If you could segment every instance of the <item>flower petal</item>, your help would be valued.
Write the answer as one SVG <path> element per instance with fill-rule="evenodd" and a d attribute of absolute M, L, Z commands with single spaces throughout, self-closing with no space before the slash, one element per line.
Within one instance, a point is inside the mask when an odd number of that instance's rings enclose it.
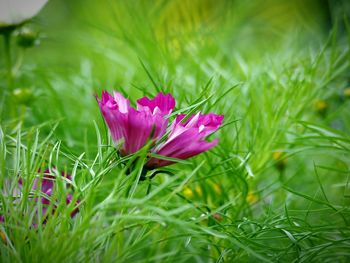
<path fill-rule="evenodd" d="M 216 145 L 217 145 L 218 141 L 217 139 L 211 142 L 204 141 L 196 128 L 192 128 L 184 131 L 178 136 L 169 141 L 167 141 L 156 150 L 156 153 L 160 155 L 180 159 L 186 159 L 192 157 L 210 149 Z M 159 167 L 172 164 L 173 162 L 167 160 L 163 160 L 155 158 L 151 158 L 151 159 L 147 164 L 147 166 L 152 168 Z"/>
<path fill-rule="evenodd" d="M 220 126 L 224 117 L 223 115 L 217 115 L 212 113 L 206 114 L 197 113 L 197 114 L 190 116 L 187 120 L 183 121 L 186 115 L 182 114 L 177 116 L 170 129 L 171 131 L 167 140 L 163 143 L 155 147 L 152 151 L 160 155 L 180 159 L 186 159 L 199 154 L 202 152 L 206 151 L 213 147 L 218 143 L 217 139 L 211 142 L 205 141 L 205 138 L 210 134 L 216 131 Z M 147 164 L 147 166 L 153 168 L 171 164 L 174 162 L 152 158 Z"/>
<path fill-rule="evenodd" d="M 114 93 L 114 97 L 104 90 L 100 99 L 97 98 L 100 108 L 102 114 L 106 122 L 111 134 L 112 138 L 115 143 L 118 143 L 126 137 L 128 130 L 128 118 L 127 113 L 129 110 L 129 101 L 123 97 L 120 93 Z"/>
<path fill-rule="evenodd" d="M 149 110 L 152 114 L 159 112 L 163 115 L 166 115 L 171 113 L 175 106 L 175 99 L 169 94 L 164 95 L 163 93 L 158 93 L 158 95 L 153 99 L 149 99 L 148 97 L 144 97 L 138 100 L 137 101 L 137 109 L 141 111 Z"/>
<path fill-rule="evenodd" d="M 127 113 L 129 108 L 130 108 L 130 101 L 125 98 L 124 98 L 122 94 L 118 92 L 114 92 L 114 100 L 118 106 L 120 112 L 123 113 Z"/>
<path fill-rule="evenodd" d="M 66 199 L 66 204 L 68 205 L 72 202 L 73 198 L 72 194 L 68 193 Z M 70 215 L 72 218 L 79 212 L 79 208 L 78 207 L 75 207 L 73 211 L 72 211 Z M 80 202 L 78 199 L 75 204 L 75 206 L 77 206 Z"/>
<path fill-rule="evenodd" d="M 117 143 L 123 140 L 124 142 L 121 149 L 121 154 L 125 155 L 133 153 L 140 149 L 148 140 L 153 132 L 152 138 L 156 139 L 161 137 L 165 134 L 168 123 L 167 119 L 165 116 L 171 112 L 175 105 L 175 101 L 170 94 L 165 95 L 160 92 L 155 98 L 151 100 L 146 97 L 143 98 L 138 101 L 138 110 L 132 108 L 129 101 L 123 97 L 119 92 L 113 92 L 114 96 L 104 91 L 102 94 L 101 99 L 97 98 L 102 114 L 106 122 L 112 136 L 113 141 Z"/>
<path fill-rule="evenodd" d="M 127 122 L 128 128 L 125 143 L 125 150 L 126 154 L 134 153 L 139 150 L 147 141 L 152 131 L 153 125 L 153 117 L 150 113 L 146 112 L 138 111 L 130 107 L 128 117 L 128 124 Z"/>

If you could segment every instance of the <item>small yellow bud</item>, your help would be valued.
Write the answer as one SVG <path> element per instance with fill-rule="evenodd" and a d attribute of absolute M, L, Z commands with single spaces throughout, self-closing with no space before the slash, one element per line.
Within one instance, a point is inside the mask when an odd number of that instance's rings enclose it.
<path fill-rule="evenodd" d="M 7 238 L 4 232 L 0 230 L 0 237 L 3 242 L 3 243 L 7 244 Z"/>
<path fill-rule="evenodd" d="M 350 87 L 347 88 L 343 90 L 345 91 L 343 93 L 346 98 L 350 98 Z"/>
<path fill-rule="evenodd" d="M 21 28 L 18 32 L 16 36 L 17 40 L 17 44 L 22 47 L 25 48 L 31 47 L 37 44 L 38 44 L 38 33 L 27 27 L 23 27 L 25 28 Z"/>
<path fill-rule="evenodd" d="M 317 100 L 314 105 L 315 107 L 315 109 L 319 114 L 324 115 L 326 112 L 328 108 L 328 105 L 326 101 L 322 100 Z"/>
<path fill-rule="evenodd" d="M 275 151 L 277 152 L 273 152 L 272 156 L 275 161 L 276 161 L 280 160 L 283 154 L 283 152 L 281 151 Z"/>
<path fill-rule="evenodd" d="M 13 95 L 17 103 L 22 104 L 28 105 L 33 101 L 34 97 L 32 90 L 28 88 L 18 88 L 13 91 Z"/>
<path fill-rule="evenodd" d="M 187 186 L 183 191 L 184 196 L 187 198 L 192 198 L 193 196 L 193 192 L 191 188 Z"/>
<path fill-rule="evenodd" d="M 213 186 L 215 192 L 218 194 L 221 194 L 221 188 L 219 184 L 214 184 L 214 188 Z"/>
<path fill-rule="evenodd" d="M 246 199 L 249 204 L 252 204 L 258 201 L 258 198 L 253 192 L 249 191 L 247 195 Z"/>
<path fill-rule="evenodd" d="M 203 194 L 203 192 L 200 186 L 198 184 L 195 188 L 196 193 L 200 196 L 204 195 Z"/>
<path fill-rule="evenodd" d="M 275 162 L 275 164 L 276 168 L 280 170 L 284 170 L 286 166 L 288 161 L 286 160 L 288 159 L 283 156 L 284 154 L 284 152 L 282 151 L 275 151 L 274 153 L 273 151 L 272 157 Z"/>

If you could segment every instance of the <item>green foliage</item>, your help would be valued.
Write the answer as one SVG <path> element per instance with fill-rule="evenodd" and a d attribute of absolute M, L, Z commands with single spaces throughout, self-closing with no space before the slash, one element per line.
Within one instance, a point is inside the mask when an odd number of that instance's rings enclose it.
<path fill-rule="evenodd" d="M 33 22 L 38 30 L 41 44 L 24 50 L 13 41 L 14 77 L 14 90 L 7 89 L 5 63 L 0 55 L 1 120 L 0 139 L 0 189 L 17 187 L 19 178 L 24 179 L 23 194 L 14 196 L 1 192 L 0 212 L 6 219 L 0 226 L 0 262 L 7 262 L 213 262 L 349 262 L 350 230 L 350 166 L 350 100 L 345 91 L 349 84 L 350 42 L 348 20 L 334 21 L 318 1 L 294 1 L 284 4 L 280 1 L 100 1 L 57 1 L 50 2 Z M 178 102 L 172 120 L 176 113 L 213 112 L 225 115 L 225 123 L 215 135 L 221 142 L 211 151 L 171 166 L 153 178 L 139 181 L 143 174 L 143 165 L 147 155 L 147 145 L 133 156 L 121 157 L 108 134 L 94 96 L 104 89 L 120 91 L 133 102 L 142 95 L 154 96 L 158 91 L 171 92 Z M 34 178 L 43 176 L 37 171 L 54 167 L 71 175 L 72 181 L 69 188 L 64 188 L 64 180 L 58 180 L 52 198 L 61 200 L 45 224 L 32 227 L 33 222 L 42 218 L 33 211 L 39 210 L 28 197 L 37 197 L 41 193 L 30 191 Z M 68 206 L 64 200 L 67 193 L 73 194 L 73 201 L 79 200 L 79 213 L 71 219 L 75 201 Z M 26 91 L 31 99 L 20 100 L 19 91 Z M 304 15 L 309 10 L 318 10 L 314 16 Z M 329 33 L 323 28 L 332 23 L 332 29 Z"/>

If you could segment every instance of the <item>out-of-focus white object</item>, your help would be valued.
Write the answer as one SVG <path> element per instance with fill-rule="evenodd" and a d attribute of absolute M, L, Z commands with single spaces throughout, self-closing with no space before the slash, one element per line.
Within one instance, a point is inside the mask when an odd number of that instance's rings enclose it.
<path fill-rule="evenodd" d="M 6 26 L 19 24 L 29 19 L 37 14 L 48 1 L 49 0 L 0 0 L 0 26 Z"/>

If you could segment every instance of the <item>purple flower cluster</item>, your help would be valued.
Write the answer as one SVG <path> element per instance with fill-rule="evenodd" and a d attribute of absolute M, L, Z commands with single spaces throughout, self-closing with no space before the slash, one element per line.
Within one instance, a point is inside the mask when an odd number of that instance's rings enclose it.
<path fill-rule="evenodd" d="M 39 191 L 39 197 L 34 198 L 30 198 L 30 201 L 34 201 L 34 202 L 42 204 L 41 213 L 43 219 L 42 223 L 46 223 L 49 216 L 48 210 L 50 205 L 52 205 L 52 213 L 54 213 L 57 208 L 57 204 L 59 203 L 59 200 L 53 200 L 53 193 L 55 185 L 57 179 L 64 179 L 71 180 L 71 177 L 67 174 L 63 172 L 60 174 L 60 178 L 52 174 L 48 168 L 43 173 L 42 178 L 36 177 L 33 181 L 32 187 L 31 188 L 31 192 L 35 192 Z M 16 195 L 21 194 L 23 186 L 23 181 L 20 177 L 18 184 L 18 188 L 15 189 Z M 72 194 L 68 193 L 65 198 L 66 204 L 69 205 L 73 202 L 73 198 Z M 73 217 L 80 211 L 77 207 L 71 212 L 71 217 Z M 0 222 L 4 222 L 6 218 L 2 215 L 0 215 Z M 33 227 L 37 227 L 36 222 L 33 222 Z M 79 200 L 75 204 L 76 207 L 80 201 Z M 68 187 L 68 185 L 65 181 L 66 187 Z M 40 212 L 36 211 L 36 215 Z"/>
<path fill-rule="evenodd" d="M 36 202 L 40 202 L 43 204 L 42 213 L 43 217 L 47 216 L 47 210 L 50 204 L 53 203 L 53 209 L 54 211 L 57 207 L 58 200 L 52 200 L 52 196 L 55 185 L 55 183 L 58 178 L 51 173 L 49 169 L 46 169 L 43 173 L 43 175 L 41 181 L 41 185 L 40 192 L 42 196 L 36 199 L 35 198 Z M 35 192 L 39 187 L 40 181 L 39 177 L 35 178 L 32 187 L 32 192 Z M 72 201 L 73 197 L 71 193 L 67 193 L 66 198 L 66 204 L 69 205 Z M 71 180 L 71 176 L 63 172 L 61 172 L 61 178 L 58 179 L 60 179 L 67 178 L 65 179 Z M 76 208 L 71 212 L 71 217 L 74 217 L 79 210 Z M 19 181 L 20 186 L 22 186 L 22 180 Z M 66 188 L 69 185 L 65 182 Z M 78 205 L 79 201 L 77 201 Z"/>
<path fill-rule="evenodd" d="M 101 98 L 97 98 L 100 109 L 109 129 L 114 142 L 121 145 L 120 152 L 122 156 L 134 153 L 144 146 L 150 138 L 153 142 L 150 152 L 167 157 L 182 159 L 186 159 L 199 154 L 212 148 L 218 143 L 218 139 L 211 141 L 206 141 L 206 137 L 216 131 L 221 126 L 224 116 L 212 113 L 206 114 L 198 113 L 190 116 L 185 120 L 186 115 L 182 114 L 178 115 L 168 129 L 168 118 L 175 106 L 175 99 L 169 94 L 159 93 L 155 98 L 151 99 L 144 97 L 138 100 L 136 109 L 130 106 L 130 102 L 119 93 L 115 91 L 112 95 L 105 91 L 103 91 Z M 146 167 L 150 169 L 165 166 L 175 162 L 167 160 L 152 158 L 147 162 Z M 169 136 L 163 141 L 159 140 L 165 135 L 168 130 Z"/>

